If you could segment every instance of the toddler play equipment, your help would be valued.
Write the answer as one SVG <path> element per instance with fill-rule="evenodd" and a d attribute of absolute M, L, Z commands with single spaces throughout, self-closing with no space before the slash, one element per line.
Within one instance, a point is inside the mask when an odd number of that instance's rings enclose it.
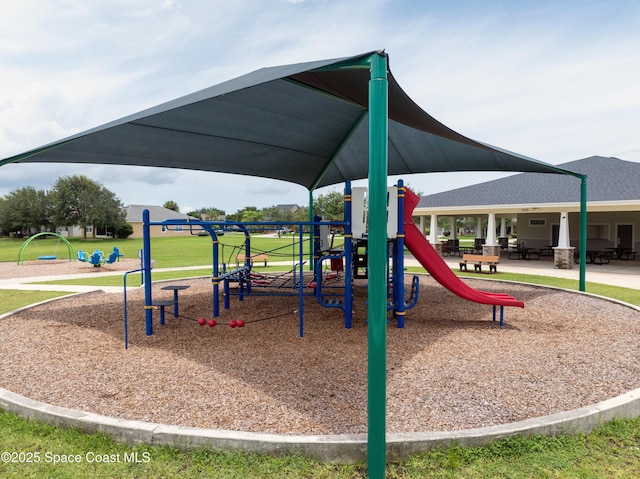
<path fill-rule="evenodd" d="M 123 255 L 117 246 L 114 246 L 113 251 L 107 256 L 100 250 L 96 250 L 90 255 L 83 251 L 84 250 L 79 250 L 77 254 L 77 259 L 82 262 L 87 262 L 91 264 L 95 267 L 100 267 L 104 264 L 110 264 L 120 260 L 118 259 L 123 256 Z"/>
<path fill-rule="evenodd" d="M 57 259 L 57 255 L 58 249 L 61 243 L 66 246 L 69 260 L 73 260 L 74 256 L 74 251 L 72 246 L 68 240 L 60 234 L 52 232 L 42 232 L 31 236 L 20 247 L 18 254 L 18 264 L 24 264 L 25 251 L 28 246 L 33 243 L 40 253 L 38 257 L 39 260 L 53 260 Z M 38 243 L 37 239 L 49 236 L 58 239 L 49 251 L 49 244 L 47 247 L 47 251 L 40 251 L 41 247 Z"/>

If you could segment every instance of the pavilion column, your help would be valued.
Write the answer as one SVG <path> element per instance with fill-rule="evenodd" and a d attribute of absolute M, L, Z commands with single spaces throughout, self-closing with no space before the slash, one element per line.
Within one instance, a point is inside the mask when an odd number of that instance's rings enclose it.
<path fill-rule="evenodd" d="M 457 248 L 457 237 L 456 222 L 456 218 L 457 217 L 454 216 L 450 217 L 450 234 L 447 242 L 450 248 Z M 449 251 L 457 252 L 457 249 L 452 249 Z"/>
<path fill-rule="evenodd" d="M 500 226 L 500 232 L 498 240 L 498 244 L 500 245 L 501 249 L 505 249 L 505 251 L 508 247 L 508 239 L 506 227 L 506 218 L 502 216 Z"/>
<path fill-rule="evenodd" d="M 438 216 L 432 213 L 430 220 L 430 233 L 428 239 L 432 246 L 440 253 L 442 248 L 438 240 L 437 217 Z"/>
<path fill-rule="evenodd" d="M 495 213 L 488 213 L 488 221 L 486 238 L 485 243 L 483 246 L 483 255 L 489 255 L 498 256 L 500 253 L 500 246 L 496 242 L 496 232 Z"/>
<path fill-rule="evenodd" d="M 482 218 L 480 217 L 477 218 L 476 234 L 476 238 L 481 238 L 483 237 L 482 230 Z"/>
<path fill-rule="evenodd" d="M 568 218 L 568 212 L 560 212 L 560 223 L 558 241 L 558 245 L 554 249 L 554 264 L 556 268 L 563 269 L 572 269 L 573 265 L 574 252 L 575 248 L 571 247 L 570 242 L 570 236 Z"/>

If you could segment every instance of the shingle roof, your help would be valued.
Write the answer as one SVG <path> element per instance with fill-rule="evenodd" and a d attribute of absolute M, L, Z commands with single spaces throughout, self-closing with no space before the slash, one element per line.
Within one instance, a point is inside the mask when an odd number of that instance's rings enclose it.
<path fill-rule="evenodd" d="M 188 218 L 188 215 L 173 211 L 173 210 L 158 206 L 150 205 L 129 205 L 125 207 L 126 219 L 127 222 L 142 222 L 142 213 L 144 209 L 149 209 L 150 221 L 156 222 L 171 219 L 184 219 Z"/>
<path fill-rule="evenodd" d="M 285 211 L 291 211 L 295 208 L 299 208 L 297 204 L 279 204 L 275 206 L 280 210 Z"/>
<path fill-rule="evenodd" d="M 580 202 L 580 179 L 565 175 L 553 175 L 537 173 L 522 173 L 508 177 L 422 197 L 417 208 L 426 208 L 460 206 L 562 203 Z M 630 162 L 612 157 L 593 156 L 587 158 L 562 164 L 558 166 L 587 176 L 587 201 L 609 201 L 640 200 L 640 163 Z"/>

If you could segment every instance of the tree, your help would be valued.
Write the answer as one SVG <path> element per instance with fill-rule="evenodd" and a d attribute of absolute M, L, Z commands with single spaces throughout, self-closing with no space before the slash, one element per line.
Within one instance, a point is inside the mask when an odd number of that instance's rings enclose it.
<path fill-rule="evenodd" d="M 186 213 L 190 216 L 205 220 L 211 221 L 215 221 L 220 219 L 221 217 L 225 217 L 226 215 L 225 211 L 214 207 L 202 207 L 197 210 Z"/>
<path fill-rule="evenodd" d="M 262 209 L 263 217 L 268 221 L 278 222 L 276 221 L 288 222 L 295 221 L 295 214 L 289 210 L 280 208 L 276 205 Z"/>
<path fill-rule="evenodd" d="M 333 220 L 338 221 L 342 221 L 344 216 L 344 197 L 341 192 L 334 190 L 328 193 L 319 195 L 314 201 L 314 214 L 322 217 L 324 221 L 329 221 Z"/>
<path fill-rule="evenodd" d="M 179 207 L 177 203 L 174 201 L 170 200 L 166 202 L 165 202 L 163 206 L 164 208 L 172 210 L 176 212 L 180 212 Z"/>
<path fill-rule="evenodd" d="M 297 211 L 295 212 L 293 217 L 293 221 L 304 222 L 308 221 L 309 219 L 309 207 L 307 206 L 302 206 L 304 207 L 299 207 Z"/>
<path fill-rule="evenodd" d="M 7 235 L 9 234 L 9 230 L 4 226 L 6 211 L 7 213 L 6 201 L 4 197 L 0 196 L 0 230 L 3 234 Z"/>
<path fill-rule="evenodd" d="M 82 175 L 76 175 L 58 178 L 51 192 L 54 223 L 58 225 L 67 226 L 78 225 L 84 229 L 84 238 L 87 238 L 87 230 L 88 226 L 103 227 L 112 227 L 117 226 L 124 221 L 123 205 L 119 199 L 110 191 L 98 183 Z M 95 227 L 92 235 L 95 237 Z"/>
<path fill-rule="evenodd" d="M 5 197 L 0 205 L 0 228 L 8 233 L 25 230 L 32 230 L 39 231 L 43 227 L 47 229 L 53 229 L 51 198 L 45 190 L 38 190 L 30 186 L 16 189 L 12 191 Z"/>
<path fill-rule="evenodd" d="M 126 223 L 123 205 L 119 198 L 112 192 L 102 185 L 100 188 L 100 196 L 99 200 L 95 206 L 93 217 L 93 226 L 107 229 L 111 229 L 114 234 L 116 229 L 122 230 Z M 95 227 L 94 229 L 94 236 L 95 234 Z"/>
<path fill-rule="evenodd" d="M 113 234 L 114 238 L 128 238 L 133 232 L 133 228 L 130 224 L 125 221 L 113 227 Z"/>
<path fill-rule="evenodd" d="M 245 207 L 242 213 L 241 222 L 250 222 L 263 221 L 263 212 L 257 209 L 257 207 L 249 206 L 250 207 Z"/>
<path fill-rule="evenodd" d="M 232 214 L 227 216 L 227 220 L 231 221 L 244 222 L 248 222 L 263 221 L 264 219 L 263 211 L 254 206 L 247 206 L 240 210 L 239 210 Z"/>

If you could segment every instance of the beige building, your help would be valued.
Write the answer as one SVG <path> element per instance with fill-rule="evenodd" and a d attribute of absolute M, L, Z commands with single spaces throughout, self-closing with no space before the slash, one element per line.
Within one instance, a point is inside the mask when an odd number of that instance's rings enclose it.
<path fill-rule="evenodd" d="M 428 225 L 433 226 L 436 217 L 476 217 L 482 226 L 477 236 L 485 237 L 485 243 L 492 241 L 497 244 L 498 238 L 507 236 L 506 219 L 515 219 L 517 226 L 517 241 L 531 248 L 543 248 L 556 247 L 565 240 L 569 247 L 579 247 L 581 179 L 572 176 L 537 173 L 523 173 L 500 179 L 423 197 L 413 215 L 420 217 L 424 232 Z M 640 164 L 619 159 L 595 156 L 567 163 L 558 166 L 587 176 L 587 250 L 617 250 L 640 251 Z M 432 243 L 437 243 L 437 232 L 431 228 L 429 238 Z M 495 238 L 485 232 L 495 230 Z M 621 259 L 632 259 L 633 254 L 629 254 Z"/>
<path fill-rule="evenodd" d="M 143 238 L 143 221 L 142 223 L 143 210 L 149 210 L 150 218 L 150 222 L 158 222 L 170 219 L 188 219 L 188 215 L 179 213 L 169 209 L 158 206 L 146 205 L 130 205 L 125 207 L 126 220 L 133 228 L 133 233 L 130 238 Z M 150 231 L 151 237 L 159 237 L 168 236 L 197 234 L 197 231 L 193 231 L 187 226 L 174 226 L 169 228 L 158 226 L 151 226 Z"/>

